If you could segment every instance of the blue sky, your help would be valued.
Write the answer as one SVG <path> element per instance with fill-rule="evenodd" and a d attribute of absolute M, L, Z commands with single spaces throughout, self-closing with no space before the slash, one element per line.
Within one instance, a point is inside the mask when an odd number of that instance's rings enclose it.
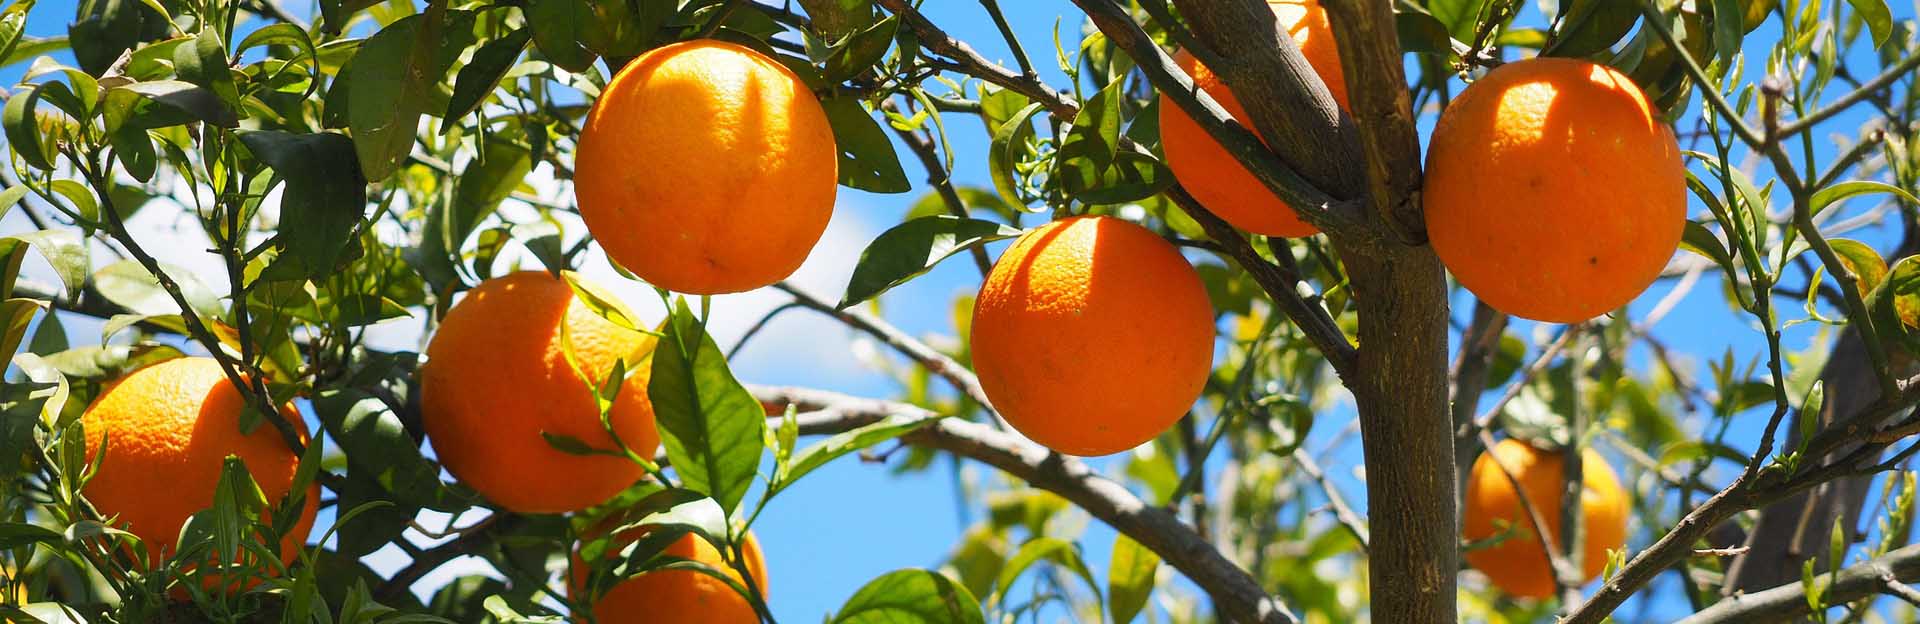
<path fill-rule="evenodd" d="M 975 464 L 956 473 L 944 462 L 927 472 L 896 478 L 888 468 L 848 457 L 811 475 L 772 503 L 755 527 L 769 563 L 772 606 L 782 621 L 811 621 L 834 609 L 866 581 L 897 567 L 936 567 L 978 511 L 959 507 L 955 483 L 995 484 L 995 475 Z M 749 383 L 820 387 L 863 396 L 887 396 L 899 390 L 893 379 L 863 363 L 879 349 L 815 314 L 798 310 L 781 316 L 733 362 L 737 376 Z M 797 281 L 818 294 L 836 295 L 861 247 L 899 218 L 923 192 L 924 174 L 904 148 L 899 149 L 915 191 L 899 195 L 877 195 L 843 188 L 833 227 Z M 1653 331 L 1689 361 L 1694 379 L 1707 377 L 1706 361 L 1730 350 L 1742 361 L 1764 354 L 1764 343 L 1751 319 L 1733 314 L 1721 298 L 1718 273 L 1710 273 Z M 932 337 L 953 336 L 951 299 L 977 287 L 979 275 L 962 257 L 883 297 L 884 316 L 912 334 Z M 1053 60 L 1054 31 L 1070 47 L 1079 41 L 1078 12 L 1065 0 L 1018 0 L 1001 4 L 1041 74 L 1057 87 L 1065 82 Z M 978 3 L 936 0 L 923 9 L 930 18 L 989 57 L 1012 66 L 1011 55 Z M 955 179 L 959 184 L 987 187 L 985 131 L 975 118 L 953 114 L 946 119 L 956 161 Z M 718 337 L 728 347 L 745 323 L 780 300 L 765 293 L 717 300 Z M 159 238 L 180 263 L 193 268 L 194 237 L 179 233 L 183 224 L 151 210 L 140 215 L 140 225 Z M 1364 487 L 1354 475 L 1360 459 L 1357 439 L 1350 438 L 1334 450 L 1328 469 L 1349 499 L 1365 511 Z M 44 0 L 29 15 L 29 35 L 62 35 L 73 10 L 72 0 Z M 1673 600 L 1634 600 L 1619 612 L 1621 621 L 1665 621 L 1685 606 Z M 1112 530 L 1089 520 L 1082 539 L 1092 568 L 1103 578 Z M 1343 403 L 1318 419 L 1308 447 L 1318 450 L 1351 420 L 1351 404 Z M 1777 17 L 1748 37 L 1749 77 L 1759 77 L 1758 63 L 1779 33 Z M 417 347 L 418 323 L 401 320 L 378 329 L 378 342 L 400 348 Z M 1734 424 L 1735 444 L 1751 448 L 1765 417 L 1747 413 Z M 1876 227 L 1849 235 L 1886 252 L 1897 242 L 1893 227 Z M 1639 319 L 1674 286 L 1672 280 L 1656 285 L 1631 308 L 1631 317 Z M 1800 324 L 1785 331 L 1788 350 L 1804 348 L 1820 330 L 1818 324 Z M 67 333 L 79 343 L 96 334 L 99 323 L 65 316 Z M 1823 126 L 1824 132 L 1850 132 L 1863 117 L 1849 114 Z M 644 308 L 652 298 L 638 286 L 620 286 L 630 302 Z M 25 221 L 14 215 L 0 222 L 0 233 L 25 231 Z M 1471 299 L 1459 292 L 1453 301 L 1456 318 L 1470 314 Z M 1524 338 L 1539 335 L 1532 323 L 1519 323 L 1511 330 Z M 1800 318 L 1799 306 L 1781 302 L 1782 319 Z M 1894 2 L 1896 17 L 1912 18 L 1914 5 Z M 1822 140 L 1818 156 L 1823 161 L 1834 157 L 1832 143 Z M 1319 492 L 1306 487 L 1308 508 L 1321 505 Z M 0 70 L 0 80 L 16 80 L 22 67 Z M 590 257 L 589 271 L 604 275 L 604 261 Z M 1095 460 L 1095 466 L 1117 471 L 1116 460 Z M 1423 135 L 1434 119 L 1430 110 L 1421 115 Z M 30 267 L 29 274 L 45 279 L 44 268 Z"/>

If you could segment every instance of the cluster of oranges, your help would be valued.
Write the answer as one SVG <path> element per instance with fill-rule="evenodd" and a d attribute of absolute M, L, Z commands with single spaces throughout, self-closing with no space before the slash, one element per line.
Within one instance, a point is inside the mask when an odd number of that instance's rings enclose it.
<path fill-rule="evenodd" d="M 1473 84 L 1446 108 L 1431 140 L 1423 192 L 1428 233 L 1436 252 L 1461 283 L 1495 308 L 1528 318 L 1571 323 L 1619 308 L 1649 285 L 1677 244 L 1684 221 L 1684 179 L 1675 140 L 1631 80 L 1608 68 L 1577 60 L 1535 59 L 1504 65 Z M 575 187 L 581 215 L 611 259 L 655 285 L 688 294 L 749 291 L 786 277 L 802 263 L 830 220 L 837 186 L 837 149 L 826 115 L 808 87 L 782 64 L 741 45 L 701 40 L 660 47 L 628 63 L 605 89 L 586 121 L 576 155 Z M 981 385 L 1009 423 L 1037 442 L 1067 454 L 1104 455 L 1132 448 L 1159 435 L 1192 407 L 1211 373 L 1214 314 L 1199 275 L 1173 245 L 1141 226 L 1113 217 L 1074 217 L 1025 232 L 995 263 L 976 299 L 970 347 Z M 552 448 L 542 433 L 651 456 L 659 446 L 643 365 L 633 369 L 603 425 L 590 387 L 621 361 L 645 359 L 654 339 L 596 316 L 558 277 L 525 271 L 482 282 L 451 308 L 432 339 L 420 378 L 425 429 L 447 471 L 505 510 L 564 514 L 602 502 L 643 477 L 638 465 L 611 455 L 574 455 Z M 142 369 L 113 384 L 85 413 L 90 456 L 112 440 L 87 496 L 164 554 L 190 514 L 211 504 L 221 458 L 239 454 L 273 501 L 289 490 L 297 460 L 271 430 L 238 433 L 244 402 L 213 359 L 187 357 Z M 1512 482 L 1545 512 L 1547 533 L 1559 530 L 1560 456 L 1509 439 L 1476 461 L 1467 491 L 1466 538 L 1502 540 L 1468 560 L 1514 594 L 1536 596 L 1551 591 L 1551 574 Z M 1264 235 L 1298 237 L 1315 233 L 1172 103 L 1164 102 L 1160 121 L 1167 164 L 1200 202 L 1238 227 Z M 649 572 L 615 588 L 599 605 L 599 621 L 686 616 L 709 622 L 757 621 L 752 609 L 724 583 L 693 571 Z M 1585 571 L 1590 578 L 1624 537 L 1625 499 L 1604 460 L 1585 456 Z M 1344 82 L 1326 15 L 1316 2 L 1271 2 L 1281 24 L 1345 108 Z M 1244 119 L 1246 110 L 1218 78 L 1184 52 L 1177 60 L 1229 112 Z M 689 535 L 668 553 L 726 569 L 717 550 Z M 764 564 L 749 537 L 747 567 L 764 590 Z M 286 545 L 295 545 L 313 521 L 316 492 Z"/>
<path fill-rule="evenodd" d="M 1625 74 L 1581 59 L 1537 58 L 1500 66 L 1473 83 L 1446 107 L 1430 138 L 1422 193 L 1427 231 L 1436 254 L 1461 284 L 1494 308 L 1521 317 L 1554 322 L 1578 322 L 1623 307 L 1650 285 L 1677 247 L 1685 224 L 1685 176 L 1676 139 L 1641 91 Z M 1473 465 L 1465 496 L 1463 536 L 1493 544 L 1467 553 L 1467 561 L 1509 594 L 1532 597 L 1550 596 L 1556 579 L 1543 546 L 1562 532 L 1563 456 L 1511 438 L 1486 451 Z M 1163 147 L 1169 168 L 1205 207 L 1242 229 L 1273 236 L 1298 237 L 1316 233 L 1163 94 L 1160 108 Z M 1597 453 L 1583 452 L 1581 580 L 1593 579 L 1625 541 L 1626 498 L 1611 469 Z M 1348 104 L 1337 51 L 1324 9 L 1314 0 L 1269 0 L 1279 26 L 1293 38 L 1343 110 Z M 1218 77 L 1184 53 L 1175 58 L 1200 87 L 1237 118 L 1246 118 L 1245 109 Z M 1542 541 L 1526 502 L 1536 510 L 1547 539 Z"/>

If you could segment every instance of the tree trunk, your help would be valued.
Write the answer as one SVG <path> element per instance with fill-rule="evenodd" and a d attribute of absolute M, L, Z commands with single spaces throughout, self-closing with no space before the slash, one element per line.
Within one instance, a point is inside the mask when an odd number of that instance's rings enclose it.
<path fill-rule="evenodd" d="M 1393 247 L 1389 253 L 1345 259 L 1357 292 L 1360 325 L 1359 374 L 1349 382 L 1357 400 L 1365 455 L 1369 524 L 1372 534 L 1369 556 L 1371 610 L 1374 621 L 1402 623 L 1452 622 L 1456 619 L 1457 529 L 1455 511 L 1453 440 L 1447 406 L 1447 325 L 1446 286 L 1441 266 L 1428 247 Z"/>

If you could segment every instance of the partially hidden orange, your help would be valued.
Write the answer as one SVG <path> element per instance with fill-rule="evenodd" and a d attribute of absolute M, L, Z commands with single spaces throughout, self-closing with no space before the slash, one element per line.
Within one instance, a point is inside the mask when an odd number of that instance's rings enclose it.
<path fill-rule="evenodd" d="M 525 513 L 561 513 L 582 509 L 602 502 L 639 480 L 644 470 L 626 458 L 602 454 L 574 455 L 555 448 L 543 434 L 572 438 L 599 450 L 616 450 L 616 442 L 603 425 L 592 387 L 600 384 L 618 359 L 627 362 L 629 374 L 608 414 L 613 430 L 637 455 L 651 458 L 659 442 L 648 394 L 648 358 L 655 342 L 652 336 L 611 323 L 580 302 L 567 282 L 544 272 L 524 271 L 488 280 L 466 293 L 447 313 L 426 349 L 427 361 L 421 369 L 423 424 L 438 458 L 453 476 L 505 509 Z"/>
<path fill-rule="evenodd" d="M 1213 310 L 1198 274 L 1175 247 L 1147 229 L 1121 219 L 1101 216 L 1071 218 L 1052 222 L 1024 234 L 1003 253 L 984 282 L 973 309 L 970 344 L 978 379 L 996 409 L 1012 426 L 1036 442 L 1063 453 L 1088 456 L 1121 452 L 1152 439 L 1178 420 L 1194 404 L 1210 374 L 1214 339 Z"/>
<path fill-rule="evenodd" d="M 595 621 L 603 624 L 757 624 L 760 620 L 751 603 L 725 582 L 694 570 L 657 570 L 643 573 L 618 583 L 593 604 Z M 694 534 L 687 534 L 669 545 L 661 554 L 706 564 L 744 586 L 746 582 L 710 543 Z M 767 568 L 756 539 L 749 531 L 741 544 L 743 558 L 761 595 L 766 596 Z M 621 536 L 625 542 L 645 535 L 644 529 Z"/>
<path fill-rule="evenodd" d="M 1274 194 L 1176 104 L 1162 94 L 1159 103 L 1159 124 L 1166 163 L 1186 190 L 1207 209 L 1240 229 L 1271 236 L 1300 237 L 1317 233 L 1317 229 L 1300 219 L 1294 210 Z M 1343 109 L 1348 105 L 1344 77 L 1328 17 L 1317 0 L 1282 0 L 1268 2 L 1281 29 L 1290 34 L 1311 66 Z M 1193 79 L 1194 83 L 1214 99 L 1243 126 L 1249 125 L 1249 113 L 1224 81 L 1183 49 L 1174 58 Z"/>
<path fill-rule="evenodd" d="M 1426 226 L 1435 252 L 1458 282 L 1495 309 L 1528 319 L 1575 323 L 1622 307 L 1651 285 L 1677 248 L 1685 225 L 1686 181 L 1677 140 L 1634 82 L 1617 70 L 1579 59 L 1537 58 L 1502 65 L 1469 86 L 1445 108 L 1430 138 L 1423 191 Z"/>
<path fill-rule="evenodd" d="M 90 405 L 82 417 L 89 462 L 99 459 L 99 469 L 84 486 L 83 494 L 102 514 L 114 517 L 114 524 L 138 536 L 155 559 L 177 553 L 179 533 L 191 515 L 212 506 L 226 456 L 238 456 L 270 504 L 277 504 L 289 492 L 300 461 L 274 426 L 263 422 L 250 433 L 241 434 L 241 415 L 247 408 L 247 396 L 232 384 L 219 362 L 206 356 L 170 360 L 142 368 L 117 380 Z M 282 557 L 289 560 L 308 535 L 315 519 L 320 490 L 315 484 L 305 497 L 305 509 L 295 526 L 287 528 L 280 545 Z M 281 414 L 305 439 L 305 423 L 292 405 L 281 406 Z"/>
<path fill-rule="evenodd" d="M 605 88 L 586 119 L 576 152 L 574 184 L 578 207 L 585 223 L 611 259 L 654 285 L 689 294 L 717 294 L 752 290 L 787 277 L 801 265 L 829 222 L 837 189 L 837 146 L 823 107 L 800 77 L 778 62 L 739 44 L 710 40 L 695 40 L 658 47 L 629 62 Z"/>
<path fill-rule="evenodd" d="M 1508 438 L 1480 456 L 1473 464 L 1466 487 L 1463 534 L 1468 541 L 1488 539 L 1509 531 L 1504 539 L 1493 546 L 1466 552 L 1467 561 L 1504 591 L 1515 596 L 1541 598 L 1551 596 L 1555 589 L 1554 575 L 1532 521 L 1502 466 L 1512 474 L 1529 502 L 1541 515 L 1547 532 L 1559 546 L 1565 474 L 1563 454 L 1540 450 L 1525 442 Z M 1580 500 L 1584 538 L 1581 560 L 1583 582 L 1596 578 L 1607 564 L 1609 550 L 1619 550 L 1625 543 L 1629 506 L 1626 495 L 1607 461 L 1589 448 L 1582 453 L 1582 491 Z"/>

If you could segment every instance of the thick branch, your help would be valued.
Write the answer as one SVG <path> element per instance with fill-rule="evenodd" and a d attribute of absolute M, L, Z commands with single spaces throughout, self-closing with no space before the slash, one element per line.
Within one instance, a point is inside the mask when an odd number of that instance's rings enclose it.
<path fill-rule="evenodd" d="M 1809 613 L 1805 588 L 1799 580 L 1795 580 L 1770 589 L 1728 597 L 1706 609 L 1680 620 L 1679 624 L 1757 623 L 1793 620 Z M 1920 545 L 1911 545 L 1890 552 L 1880 557 L 1839 570 L 1837 581 L 1825 588 L 1824 599 L 1827 604 L 1841 604 L 1883 592 L 1889 582 L 1906 582 L 1920 579 Z M 1816 582 L 1826 584 L 1831 575 L 1822 571 Z"/>
<path fill-rule="evenodd" d="M 943 450 L 986 463 L 1032 485 L 1058 494 L 1151 550 L 1215 598 L 1222 619 L 1233 622 L 1268 623 L 1297 622 L 1295 615 L 1261 588 L 1260 583 L 1169 512 L 1140 500 L 1122 485 L 1103 476 L 1078 459 L 1057 454 L 1014 435 L 997 431 L 988 426 L 945 417 L 903 438 L 906 442 Z M 898 414 L 938 417 L 925 409 L 908 404 L 847 396 L 823 391 L 791 388 L 749 387 L 773 414 L 791 405 L 804 412 L 798 416 L 801 433 L 824 434 L 851 429 Z"/>
<path fill-rule="evenodd" d="M 1367 167 L 1368 196 L 1374 211 L 1402 243 L 1418 245 L 1426 242 L 1424 216 L 1420 202 L 1421 169 L 1419 165 L 1419 141 L 1406 82 L 1393 9 L 1389 0 L 1333 0 L 1325 3 L 1342 63 L 1349 101 Z"/>
<path fill-rule="evenodd" d="M 1304 177 L 1337 198 L 1356 199 L 1364 193 L 1363 171 L 1352 165 L 1363 161 L 1359 136 L 1352 120 L 1342 113 L 1326 85 L 1305 58 L 1290 35 L 1279 28 L 1271 8 L 1257 0 L 1176 0 L 1175 4 L 1191 24 L 1196 39 L 1207 48 L 1191 52 L 1230 87 L 1249 113 L 1251 124 L 1284 161 L 1298 168 Z M 1102 24 L 1102 31 L 1113 37 L 1111 30 Z M 1392 21 L 1390 15 L 1386 25 L 1391 33 Z M 1078 2 L 1085 8 L 1091 2 Z"/>

